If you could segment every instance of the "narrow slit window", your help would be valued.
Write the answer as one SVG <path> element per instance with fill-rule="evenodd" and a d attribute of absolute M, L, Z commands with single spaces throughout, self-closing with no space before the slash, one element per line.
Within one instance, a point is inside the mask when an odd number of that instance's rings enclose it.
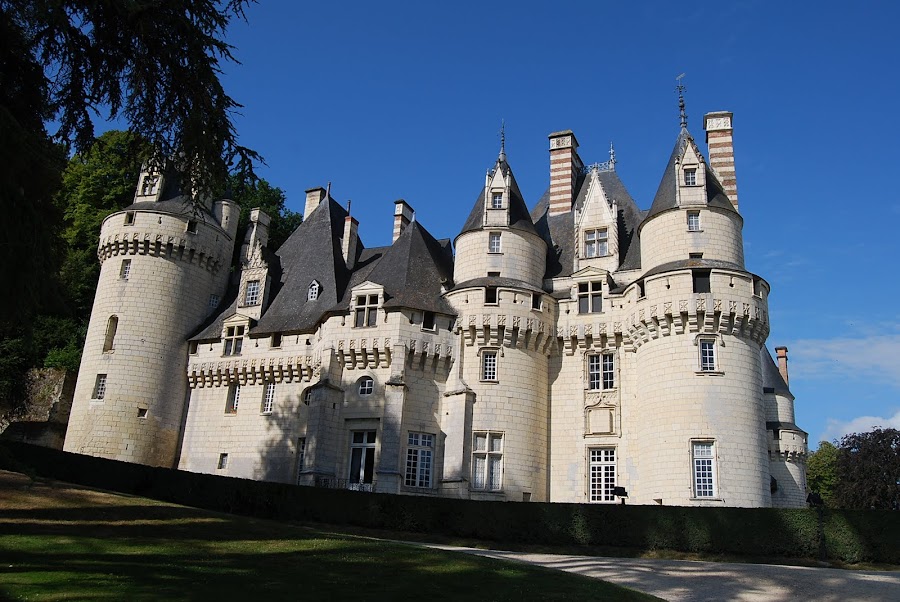
<path fill-rule="evenodd" d="M 111 316 L 108 320 L 103 348 L 103 352 L 109 352 L 114 350 L 116 333 L 118 324 L 118 316 Z"/>
<path fill-rule="evenodd" d="M 130 275 L 131 270 L 131 266 L 132 260 L 130 259 L 124 259 L 121 264 L 120 271 L 120 279 L 128 280 Z"/>

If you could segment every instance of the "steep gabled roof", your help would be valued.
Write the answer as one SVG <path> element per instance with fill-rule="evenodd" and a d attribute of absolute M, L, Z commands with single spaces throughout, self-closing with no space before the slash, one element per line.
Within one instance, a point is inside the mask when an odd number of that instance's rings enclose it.
<path fill-rule="evenodd" d="M 494 170 L 500 169 L 504 177 L 510 175 L 509 227 L 515 229 L 537 233 L 510 166 L 504 159 L 498 159 L 494 166 Z M 461 230 L 460 234 L 480 229 L 484 226 L 483 219 L 485 208 L 485 196 L 486 188 L 483 187 L 476 200 L 472 210 Z"/>

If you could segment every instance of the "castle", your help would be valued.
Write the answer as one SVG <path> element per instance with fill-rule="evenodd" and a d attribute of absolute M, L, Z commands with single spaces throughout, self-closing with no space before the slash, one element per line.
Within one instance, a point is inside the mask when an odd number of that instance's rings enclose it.
<path fill-rule="evenodd" d="M 769 283 L 745 269 L 732 140 L 732 113 L 708 113 L 704 119 L 709 162 L 688 130 L 682 109 L 682 125 L 650 209 L 641 211 L 617 175 L 614 152 L 606 163 L 584 165 L 571 130 L 549 135 L 550 186 L 529 212 L 502 147 L 456 240 L 436 240 L 416 219 L 408 202 L 395 201 L 392 245 L 366 249 L 358 235 L 358 222 L 322 188 L 307 190 L 304 222 L 278 250 L 267 247 L 269 217 L 256 209 L 241 244 L 239 271 L 229 274 L 237 236 L 238 207 L 228 199 L 205 203 L 202 215 L 191 214 L 173 179 L 147 170 L 141 175 L 133 205 L 103 221 L 98 252 L 102 266 L 65 444 L 68 451 L 219 475 L 368 491 L 490 500 L 775 507 L 805 506 L 806 433 L 795 424 L 785 348 L 778 348 L 778 366 L 767 350 Z"/>

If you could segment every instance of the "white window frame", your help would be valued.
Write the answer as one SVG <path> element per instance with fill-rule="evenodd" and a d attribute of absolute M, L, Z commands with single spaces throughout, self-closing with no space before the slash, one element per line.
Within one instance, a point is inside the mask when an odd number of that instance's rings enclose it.
<path fill-rule="evenodd" d="M 266 414 L 270 414 L 273 412 L 275 403 L 276 383 L 273 381 L 266 381 L 264 385 L 263 400 L 262 402 L 261 413 Z"/>
<path fill-rule="evenodd" d="M 236 325 L 234 326 L 226 326 L 223 338 L 223 356 L 236 356 L 241 355 L 243 340 L 245 333 L 245 325 Z"/>
<path fill-rule="evenodd" d="M 374 379 L 369 376 L 365 376 L 359 379 L 358 394 L 361 396 L 368 396 L 373 394 L 374 390 Z"/>
<path fill-rule="evenodd" d="M 584 230 L 584 258 L 590 258 L 604 257 L 609 255 L 609 241 L 608 228 L 603 228 Z"/>
<path fill-rule="evenodd" d="M 377 325 L 377 318 L 379 294 L 356 294 L 354 309 L 354 321 L 353 328 L 373 327 Z"/>
<path fill-rule="evenodd" d="M 119 277 L 123 280 L 128 280 L 130 276 L 132 261 L 131 259 L 123 259 L 122 263 L 120 267 L 120 272 Z"/>
<path fill-rule="evenodd" d="M 597 391 L 602 390 L 610 390 L 615 388 L 615 355 L 610 352 L 588 354 L 587 359 L 588 389 Z"/>
<path fill-rule="evenodd" d="M 503 467 L 504 433 L 496 431 L 474 431 L 473 435 L 472 448 L 472 474 L 471 489 L 478 491 L 502 491 L 503 483 Z"/>
<path fill-rule="evenodd" d="M 714 372 L 718 371 L 718 366 L 716 348 L 717 340 L 713 337 L 700 337 L 698 340 L 698 350 L 699 372 Z"/>
<path fill-rule="evenodd" d="M 217 463 L 217 470 L 223 470 L 227 469 L 228 461 L 228 453 L 220 453 Z"/>
<path fill-rule="evenodd" d="M 377 439 L 377 431 L 373 429 L 351 431 L 350 442 L 350 454 L 348 468 L 348 478 L 349 488 L 361 490 L 371 490 L 374 485 L 375 471 L 375 455 Z M 354 474 L 353 467 L 357 454 L 359 458 L 357 470 Z M 371 457 L 371 472 L 367 472 L 366 465 Z"/>
<path fill-rule="evenodd" d="M 488 253 L 497 254 L 502 253 L 502 236 L 500 232 L 489 232 Z"/>
<path fill-rule="evenodd" d="M 690 232 L 701 232 L 701 217 L 699 211 L 687 211 L 687 230 Z"/>
<path fill-rule="evenodd" d="M 586 282 L 579 282 L 577 286 L 577 290 L 578 314 L 602 313 L 603 309 L 602 290 L 602 281 L 588 281 Z M 585 301 L 585 311 L 582 310 L 582 301 Z M 595 307 L 595 300 L 597 304 Z"/>
<path fill-rule="evenodd" d="M 108 383 L 108 374 L 97 374 L 96 376 L 94 388 L 92 392 L 92 400 L 102 401 L 105 397 Z"/>
<path fill-rule="evenodd" d="M 481 351 L 480 376 L 480 380 L 486 382 L 499 382 L 499 350 L 495 349 L 487 349 Z"/>
<path fill-rule="evenodd" d="M 691 440 L 692 484 L 693 494 L 696 499 L 714 499 L 718 497 L 716 467 L 716 449 L 715 442 L 711 440 Z"/>
<path fill-rule="evenodd" d="M 210 313 L 218 308 L 220 301 L 219 295 L 215 294 L 210 294 L 208 302 L 208 309 Z"/>
<path fill-rule="evenodd" d="M 491 209 L 501 209 L 503 206 L 503 193 L 495 191 L 491 193 L 490 206 Z"/>
<path fill-rule="evenodd" d="M 698 171 L 696 167 L 684 167 L 684 186 L 697 186 L 697 171 Z"/>
<path fill-rule="evenodd" d="M 434 452 L 434 442 L 435 438 L 433 434 L 410 431 L 408 435 L 406 461 L 404 484 L 406 487 L 423 488 L 432 488 L 432 483 Z"/>
<path fill-rule="evenodd" d="M 228 385 L 225 410 L 225 414 L 230 415 L 237 414 L 239 405 L 241 392 L 241 387 L 240 383 L 234 382 Z"/>
<path fill-rule="evenodd" d="M 589 502 L 594 503 L 615 503 L 616 499 L 614 492 L 617 482 L 617 460 L 615 447 L 593 447 L 588 449 L 588 460 L 589 468 L 588 472 Z"/>
<path fill-rule="evenodd" d="M 261 292 L 261 284 L 260 280 L 251 280 L 247 282 L 244 299 L 244 306 L 254 306 L 260 304 Z"/>
<path fill-rule="evenodd" d="M 314 280 L 309 286 L 307 296 L 307 301 L 312 301 L 317 300 L 320 290 L 320 286 L 318 282 Z"/>

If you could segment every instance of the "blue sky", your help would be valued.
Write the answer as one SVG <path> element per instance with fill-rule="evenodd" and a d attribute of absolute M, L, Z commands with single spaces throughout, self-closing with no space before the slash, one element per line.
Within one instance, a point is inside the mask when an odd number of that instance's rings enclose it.
<path fill-rule="evenodd" d="M 331 182 L 333 197 L 351 204 L 367 247 L 390 243 L 393 201 L 404 197 L 416 211 L 417 219 L 437 237 L 456 236 L 498 152 L 500 119 L 506 119 L 508 157 L 526 201 L 533 206 L 548 185 L 548 132 L 574 129 L 585 163 L 607 160 L 610 141 L 615 143 L 620 176 L 642 209 L 650 205 L 678 131 L 675 77 L 684 72 L 690 131 L 703 143 L 702 114 L 718 110 L 734 111 L 736 163 L 748 269 L 765 277 L 772 285 L 770 347 L 788 345 L 797 422 L 810 433 L 810 444 L 877 425 L 900 427 L 900 269 L 898 167 L 900 163 L 899 3 L 884 1 L 793 3 L 750 1 L 681 4 L 670 2 L 287 2 L 267 1 L 248 8 L 248 23 L 235 22 L 228 34 L 241 65 L 226 65 L 225 88 L 244 107 L 236 120 L 242 143 L 262 152 L 267 162 L 259 174 L 286 191 L 290 208 L 302 212 L 305 189 Z"/>

